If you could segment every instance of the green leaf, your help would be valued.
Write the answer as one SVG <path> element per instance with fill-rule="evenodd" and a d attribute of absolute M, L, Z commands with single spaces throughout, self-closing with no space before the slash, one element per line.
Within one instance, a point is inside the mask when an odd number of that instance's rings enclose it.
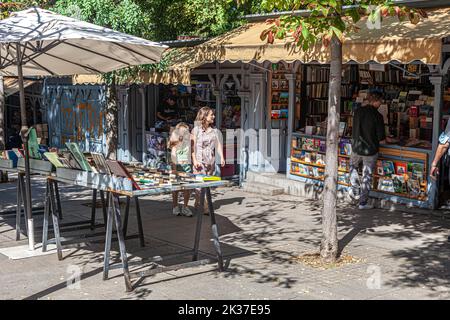
<path fill-rule="evenodd" d="M 342 31 L 337 28 L 333 26 L 330 27 L 334 34 L 340 39 L 341 39 L 343 34 Z"/>
<path fill-rule="evenodd" d="M 302 27 L 302 35 L 305 40 L 309 37 L 310 33 L 310 32 L 306 26 L 304 24 Z"/>
<path fill-rule="evenodd" d="M 276 34 L 276 38 L 279 39 L 284 39 L 286 34 L 286 30 L 284 29 L 279 29 Z"/>

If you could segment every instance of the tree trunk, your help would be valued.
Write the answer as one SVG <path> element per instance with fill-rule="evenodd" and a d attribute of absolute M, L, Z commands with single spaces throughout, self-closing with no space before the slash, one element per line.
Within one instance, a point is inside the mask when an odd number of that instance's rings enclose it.
<path fill-rule="evenodd" d="M 5 96 L 4 91 L 3 76 L 0 76 L 0 150 L 4 150 L 5 148 L 6 141 L 5 140 L 5 134 L 4 130 L 5 126 L 4 120 L 5 110 Z"/>
<path fill-rule="evenodd" d="M 106 123 L 106 140 L 107 150 L 106 159 L 117 160 L 118 136 L 118 103 L 117 90 L 116 85 L 114 79 L 111 84 L 107 86 L 106 100 L 107 100 L 105 119 Z"/>
<path fill-rule="evenodd" d="M 338 131 L 340 116 L 341 89 L 342 67 L 342 42 L 334 35 L 331 41 L 331 53 L 330 76 L 328 108 L 327 135 L 326 148 L 326 164 L 323 197 L 322 224 L 322 238 L 320 252 L 322 261 L 328 263 L 336 261 L 338 250 L 337 228 L 336 205 L 337 201 L 336 197 L 337 187 L 338 161 L 337 161 L 339 137 L 338 136 Z"/>

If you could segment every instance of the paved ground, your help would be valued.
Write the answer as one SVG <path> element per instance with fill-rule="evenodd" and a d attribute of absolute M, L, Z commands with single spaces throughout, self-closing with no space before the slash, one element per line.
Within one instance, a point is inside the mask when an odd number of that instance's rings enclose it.
<path fill-rule="evenodd" d="M 64 252 L 65 259 L 59 262 L 55 254 L 20 260 L 10 260 L 0 253 L 0 299 L 446 299 L 450 298 L 450 244 L 447 240 L 450 230 L 450 221 L 445 214 L 433 213 L 428 214 L 381 210 L 359 212 L 344 204 L 338 209 L 339 235 L 343 251 L 362 260 L 362 262 L 331 269 L 316 269 L 297 263 L 294 258 L 299 255 L 316 251 L 321 236 L 319 202 L 286 196 L 268 197 L 245 193 L 237 188 L 216 190 L 214 196 L 222 244 L 228 267 L 226 272 L 217 273 L 212 265 L 174 271 L 140 279 L 132 293 L 125 293 L 120 269 L 111 271 L 109 280 L 102 281 L 103 241 L 90 241 Z M 131 261 L 139 261 L 143 258 L 180 252 L 192 247 L 196 218 L 176 217 L 170 214 L 170 195 L 142 199 L 141 204 L 147 247 L 141 248 L 137 239 L 126 240 Z M 61 190 L 65 223 L 87 220 L 90 215 L 90 191 L 62 186 Z M 14 229 L 15 215 L 0 215 L 0 248 L 26 244 L 26 239 L 16 242 Z M 0 210 L 14 208 L 15 183 L 0 184 Z M 200 248 L 204 256 L 212 255 L 214 251 L 210 239 L 209 219 L 204 219 L 204 231 Z M 100 227 L 94 231 L 63 228 L 62 236 L 75 235 L 81 239 L 83 235 L 94 233 L 102 234 L 104 228 Z M 43 201 L 44 184 L 40 179 L 33 181 L 36 201 Z M 67 286 L 67 281 L 76 270 L 82 270 L 80 286 Z M 130 215 L 130 234 L 136 233 L 136 218 Z M 35 218 L 37 227 L 41 226 L 42 214 Z M 165 265 L 177 263 L 182 260 L 166 260 Z M 102 223 L 101 209 L 98 209 L 98 224 Z M 117 242 L 112 245 L 117 257 Z M 131 270 L 141 270 L 138 265 Z"/>

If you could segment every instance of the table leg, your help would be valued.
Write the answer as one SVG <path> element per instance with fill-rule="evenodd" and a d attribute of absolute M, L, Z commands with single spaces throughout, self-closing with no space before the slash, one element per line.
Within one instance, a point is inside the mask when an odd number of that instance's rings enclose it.
<path fill-rule="evenodd" d="M 129 212 L 130 202 L 130 197 L 127 196 L 126 199 L 126 206 L 124 219 L 123 230 L 124 237 L 126 237 L 128 225 Z"/>
<path fill-rule="evenodd" d="M 90 204 L 92 205 L 91 212 L 91 230 L 94 230 L 95 228 L 96 209 L 97 194 L 97 190 L 95 189 L 93 189 L 92 203 Z"/>
<path fill-rule="evenodd" d="M 202 188 L 200 194 L 200 198 L 199 205 L 197 208 L 197 222 L 195 238 L 194 246 L 194 250 L 193 261 L 194 261 L 198 260 L 198 256 L 199 246 L 201 231 L 204 206 L 205 192 L 204 188 Z"/>
<path fill-rule="evenodd" d="M 123 233 L 123 228 L 121 218 L 119 200 L 119 195 L 112 195 L 111 200 L 114 212 L 116 223 L 116 230 L 118 239 L 121 258 L 122 262 L 122 266 L 124 275 L 126 290 L 128 292 L 132 291 L 132 288 L 130 274 L 128 266 L 128 260 L 126 250 L 125 241 Z"/>
<path fill-rule="evenodd" d="M 16 193 L 17 197 L 16 216 L 16 241 L 20 240 L 21 228 L 21 218 L 22 204 L 21 185 L 21 179 L 18 178 L 17 181 L 17 188 Z"/>
<path fill-rule="evenodd" d="M 211 191 L 210 188 L 206 188 L 206 194 L 211 221 L 211 225 L 213 238 L 213 242 L 215 250 L 217 255 L 218 263 L 218 268 L 221 273 L 223 270 L 223 259 L 220 245 L 218 228 L 217 226 L 214 209 L 211 195 Z"/>
<path fill-rule="evenodd" d="M 25 185 L 24 174 L 20 173 L 19 172 L 18 178 L 20 181 L 20 190 L 22 203 L 23 207 L 23 211 L 25 223 L 25 227 L 27 235 L 28 237 L 29 235 L 28 227 L 27 214 L 27 202 L 25 190 Z"/>
<path fill-rule="evenodd" d="M 58 260 L 62 260 L 62 251 L 60 238 L 59 225 L 57 210 L 57 206 L 55 196 L 56 198 L 53 182 L 50 182 L 50 201 L 52 217 L 54 234 L 57 248 Z"/>
<path fill-rule="evenodd" d="M 103 192 L 101 189 L 100 194 L 102 205 L 102 209 L 104 221 L 104 225 L 106 226 L 107 222 L 107 204 L 106 206 L 104 191 Z"/>
<path fill-rule="evenodd" d="M 42 240 L 42 251 L 45 252 L 47 251 L 48 235 L 48 230 L 49 210 L 49 206 L 50 208 L 49 201 L 49 188 L 50 182 L 51 181 L 47 180 L 46 187 L 46 192 L 44 202 L 45 202 L 44 211 L 43 229 Z"/>
<path fill-rule="evenodd" d="M 138 197 L 135 197 L 136 212 L 137 218 L 138 227 L 140 243 L 141 247 L 145 247 L 145 240 L 143 231 L 143 227 L 142 223 L 141 214 L 140 208 L 139 199 Z"/>
<path fill-rule="evenodd" d="M 113 228 L 113 219 L 114 219 L 112 206 L 108 205 L 107 215 L 106 230 L 105 248 L 104 255 L 104 265 L 103 276 L 103 280 L 108 280 L 110 254 L 111 244 L 111 243 Z M 113 196 L 109 193 L 109 197 Z M 108 201 L 109 204 L 112 201 Z"/>
<path fill-rule="evenodd" d="M 55 192 L 57 205 L 59 217 L 59 219 L 63 219 L 62 209 L 60 197 L 59 190 L 58 182 L 57 181 L 53 181 L 55 189 Z"/>

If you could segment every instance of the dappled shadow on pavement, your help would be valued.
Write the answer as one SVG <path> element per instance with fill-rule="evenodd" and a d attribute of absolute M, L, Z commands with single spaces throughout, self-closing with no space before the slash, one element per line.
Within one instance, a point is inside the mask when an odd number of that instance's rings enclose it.
<path fill-rule="evenodd" d="M 137 222 L 134 201 L 131 201 L 128 232 L 126 242 L 130 265 L 130 272 L 142 271 L 155 265 L 148 260 L 156 256 L 160 256 L 164 259 L 157 264 L 164 266 L 170 266 L 192 261 L 192 252 L 197 221 L 196 216 L 191 217 L 174 216 L 171 212 L 171 195 L 150 198 L 140 198 L 140 204 L 146 247 L 140 247 L 138 239 L 131 235 L 137 235 Z M 91 231 L 88 224 L 83 228 L 69 228 L 61 227 L 61 236 L 75 240 L 63 243 L 63 248 L 74 247 L 78 248 L 68 253 L 64 251 L 64 261 L 59 263 L 73 264 L 84 270 L 90 270 L 82 275 L 81 282 L 98 275 L 102 270 L 103 258 L 105 231 L 103 224 L 102 209 L 97 207 L 96 212 L 97 229 Z M 90 193 L 85 193 L 85 197 L 81 197 L 70 187 L 61 186 L 62 206 L 64 217 L 62 225 L 82 220 L 89 221 L 91 212 L 90 206 L 85 206 L 91 202 Z M 202 231 L 200 239 L 199 259 L 216 259 L 216 254 L 211 240 L 212 236 L 210 218 L 203 215 L 202 224 Z M 233 257 L 243 257 L 255 254 L 243 248 L 222 242 L 221 247 L 225 261 L 229 261 Z M 217 212 L 216 219 L 220 236 L 241 231 L 239 227 L 233 223 L 224 215 Z M 31 295 L 27 299 L 40 299 L 67 287 L 66 280 L 58 284 Z M 152 284 L 151 280 L 143 285 L 143 279 L 134 282 L 136 290 L 129 296 L 139 298 L 152 292 L 146 288 Z M 113 238 L 111 258 L 111 265 L 121 263 L 115 233 L 113 233 Z M 41 241 L 42 225 L 42 216 L 35 218 L 36 230 L 36 241 Z M 239 205 L 242 199 L 228 199 L 224 201 L 215 203 L 215 208 L 226 208 L 229 202 Z M 14 232 L 15 216 L 2 219 L 2 223 L 7 223 L 13 228 L 6 232 Z M 122 268 L 111 273 L 110 279 L 122 278 Z M 124 212 L 125 198 L 121 199 L 122 216 Z M 52 227 L 49 226 L 49 238 L 53 237 Z M 216 270 L 217 264 L 211 264 L 212 270 Z M 172 257 L 183 252 L 184 256 Z M 170 276 L 167 280 L 173 279 L 178 277 Z M 10 246 L 17 245 L 12 240 Z M 193 268 L 190 273 L 196 274 Z M 155 281 L 161 281 L 157 276 Z M 170 255 L 169 259 L 163 258 Z"/>
<path fill-rule="evenodd" d="M 419 288 L 429 290 L 429 298 L 441 297 L 443 293 L 450 294 L 450 243 L 447 238 L 450 233 L 450 220 L 442 212 L 430 211 L 426 213 L 422 211 L 418 212 L 394 211 L 378 209 L 368 210 L 358 210 L 347 204 L 340 204 L 338 209 L 339 251 L 346 250 L 350 252 L 354 251 L 361 252 L 357 247 L 362 245 L 353 243 L 355 237 L 362 241 L 367 249 L 367 255 L 370 259 L 371 249 L 383 252 L 383 256 L 378 258 L 378 262 L 385 266 L 384 285 L 395 288 Z M 318 203 L 314 201 L 304 202 L 313 213 L 313 218 L 318 229 L 308 231 L 312 237 L 320 230 L 321 212 Z M 320 245 L 318 240 L 309 240 L 311 244 Z"/>

